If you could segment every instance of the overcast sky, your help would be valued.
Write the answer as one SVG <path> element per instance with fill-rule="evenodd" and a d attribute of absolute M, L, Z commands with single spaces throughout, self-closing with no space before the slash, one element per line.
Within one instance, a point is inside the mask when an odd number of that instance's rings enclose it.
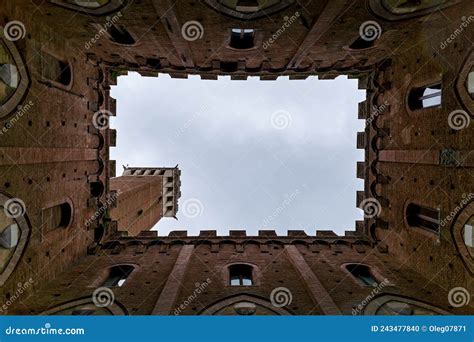
<path fill-rule="evenodd" d="M 316 230 L 333 230 L 339 234 L 354 229 L 355 220 L 362 219 L 362 211 L 355 207 L 356 190 L 363 190 L 363 181 L 356 179 L 356 161 L 363 161 L 363 151 L 356 149 L 356 132 L 363 130 L 364 122 L 357 119 L 358 102 L 365 100 L 365 91 L 357 90 L 357 81 L 339 77 L 335 80 L 317 80 L 314 76 L 304 81 L 280 78 L 276 81 L 261 81 L 257 78 L 251 78 L 247 81 L 232 81 L 227 76 L 215 81 L 203 81 L 192 75 L 188 80 L 174 79 L 162 74 L 157 78 L 142 77 L 135 72 L 126 77 L 119 77 L 118 86 L 112 89 L 112 96 L 117 99 L 117 116 L 111 120 L 111 127 L 117 129 L 117 147 L 111 149 L 111 158 L 117 160 L 117 175 L 122 175 L 122 165 L 158 167 L 179 165 L 182 172 L 182 196 L 179 201 L 178 221 L 166 217 L 155 226 L 161 236 L 172 230 L 187 230 L 192 236 L 205 229 L 215 229 L 220 234 L 227 234 L 229 229 L 242 229 L 252 236 L 260 229 L 275 229 L 279 235 L 285 235 L 287 230 L 303 230 L 314 235 Z"/>

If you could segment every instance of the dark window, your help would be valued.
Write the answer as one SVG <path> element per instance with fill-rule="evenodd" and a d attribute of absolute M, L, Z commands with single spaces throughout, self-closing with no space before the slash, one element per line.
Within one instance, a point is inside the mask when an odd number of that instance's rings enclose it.
<path fill-rule="evenodd" d="M 110 28 L 109 27 L 108 32 L 112 40 L 113 41 L 119 44 L 126 45 L 131 45 L 135 44 L 135 40 L 131 35 L 123 26 L 112 24 Z"/>
<path fill-rule="evenodd" d="M 257 12 L 259 9 L 260 8 L 259 1 L 253 0 L 238 0 L 236 6 L 236 10 L 242 12 Z"/>
<path fill-rule="evenodd" d="M 236 265 L 232 265 L 229 267 L 230 279 L 230 285 L 233 286 L 249 286 L 253 285 L 252 276 L 252 267 L 248 265 L 243 264 L 240 264 Z"/>
<path fill-rule="evenodd" d="M 409 94 L 408 99 L 408 105 L 411 110 L 415 110 L 425 108 L 440 106 L 441 104 L 441 97 L 442 93 L 441 82 L 433 85 L 424 87 L 416 88 L 412 89 Z"/>
<path fill-rule="evenodd" d="M 406 213 L 407 223 L 413 227 L 420 227 L 438 233 L 440 228 L 440 212 L 438 209 L 434 209 L 420 206 L 415 204 L 410 204 L 407 206 Z"/>
<path fill-rule="evenodd" d="M 72 79 L 72 72 L 69 63 L 58 59 L 51 55 L 43 52 L 42 57 L 42 76 L 47 79 L 61 84 L 67 86 L 71 83 Z"/>
<path fill-rule="evenodd" d="M 351 264 L 346 266 L 346 269 L 360 282 L 364 285 L 371 286 L 377 286 L 378 282 L 372 274 L 369 267 L 365 265 L 357 264 Z"/>
<path fill-rule="evenodd" d="M 231 47 L 237 49 L 248 49 L 254 47 L 254 37 L 255 31 L 252 29 L 232 29 L 231 33 L 230 46 Z"/>
<path fill-rule="evenodd" d="M 104 187 L 102 182 L 100 181 L 96 182 L 91 182 L 90 185 L 90 192 L 93 197 L 100 197 L 102 194 L 104 190 Z"/>
<path fill-rule="evenodd" d="M 116 265 L 118 266 L 114 266 L 110 269 L 109 274 L 107 278 L 103 284 L 103 286 L 108 287 L 122 287 L 128 277 L 132 272 L 134 269 L 134 267 L 130 265 Z"/>
<path fill-rule="evenodd" d="M 367 49 L 373 47 L 376 39 L 372 40 L 365 39 L 361 37 L 358 38 L 348 47 L 353 50 L 358 50 Z"/>
<path fill-rule="evenodd" d="M 71 222 L 72 216 L 72 209 L 69 203 L 63 203 L 49 208 L 43 209 L 43 223 L 42 225 L 43 233 L 59 228 L 67 228 Z"/>

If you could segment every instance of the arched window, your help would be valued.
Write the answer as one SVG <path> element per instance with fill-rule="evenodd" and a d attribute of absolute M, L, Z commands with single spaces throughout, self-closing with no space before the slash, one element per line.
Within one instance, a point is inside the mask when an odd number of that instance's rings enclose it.
<path fill-rule="evenodd" d="M 423 307 L 417 305 L 399 301 L 392 300 L 384 304 L 377 310 L 376 315 L 437 315 L 438 313 Z"/>
<path fill-rule="evenodd" d="M 351 273 L 353 277 L 357 279 L 361 285 L 368 286 L 377 286 L 378 284 L 377 280 L 376 279 L 373 275 L 369 267 L 365 265 L 359 264 L 350 264 L 346 266 L 347 271 Z"/>
<path fill-rule="evenodd" d="M 358 37 L 349 47 L 349 49 L 354 50 L 361 50 L 370 48 L 374 46 L 375 40 L 376 39 L 372 40 L 365 39 L 361 37 Z"/>
<path fill-rule="evenodd" d="M 109 0 L 67 0 L 66 2 L 71 4 L 83 7 L 92 9 L 96 9 L 106 5 L 111 1 Z"/>
<path fill-rule="evenodd" d="M 123 286 L 127 279 L 129 275 L 133 272 L 134 268 L 133 266 L 129 265 L 117 265 L 110 268 L 109 273 L 106 280 L 104 282 L 102 286 L 109 287 L 119 287 Z"/>
<path fill-rule="evenodd" d="M 473 100 L 474 98 L 474 67 L 472 67 L 468 74 L 465 85 L 468 93 L 471 97 Z"/>
<path fill-rule="evenodd" d="M 61 228 L 68 228 L 72 220 L 72 209 L 70 204 L 66 202 L 47 208 L 43 209 L 42 214 L 42 228 L 43 234 L 56 229 Z"/>
<path fill-rule="evenodd" d="M 122 26 L 117 24 L 112 24 L 108 29 L 108 33 L 112 41 L 118 44 L 125 45 L 132 45 L 136 43 L 135 39 L 132 36 L 125 27 Z"/>
<path fill-rule="evenodd" d="M 293 0 L 204 0 L 207 4 L 216 10 L 226 15 L 243 20 L 248 20 L 263 17 L 267 17 L 286 8 L 296 1 Z"/>
<path fill-rule="evenodd" d="M 436 107 L 441 106 L 442 100 L 442 88 L 441 83 L 437 83 L 432 85 L 416 88 L 412 88 L 408 96 L 408 106 L 410 110 L 416 110 L 425 108 Z"/>
<path fill-rule="evenodd" d="M 474 259 L 474 217 L 473 215 L 465 225 L 464 225 L 462 233 L 464 243 L 472 259 L 473 257 Z"/>
<path fill-rule="evenodd" d="M 229 45 L 231 48 L 238 49 L 249 49 L 254 47 L 254 41 L 255 31 L 252 29 L 232 29 L 231 32 L 231 36 Z"/>
<path fill-rule="evenodd" d="M 93 15 L 104 15 L 117 10 L 123 6 L 125 0 L 50 0 L 50 2 L 68 9 L 76 11 Z"/>
<path fill-rule="evenodd" d="M 253 285 L 253 280 L 252 273 L 253 269 L 252 266 L 245 264 L 237 264 L 229 266 L 229 278 L 231 286 L 249 286 Z"/>
<path fill-rule="evenodd" d="M 4 44 L 0 42 L 0 104 L 4 104 L 15 92 L 20 82 L 20 76 L 16 65 L 11 54 L 7 50 Z"/>
<path fill-rule="evenodd" d="M 42 75 L 45 79 L 64 86 L 69 86 L 72 80 L 72 71 L 69 63 L 65 61 L 59 59 L 45 52 L 43 52 L 41 56 Z"/>
<path fill-rule="evenodd" d="M 420 227 L 432 232 L 439 233 L 440 227 L 440 213 L 439 209 L 434 209 L 426 207 L 421 206 L 416 204 L 410 203 L 406 209 L 406 217 L 408 225 L 412 227 Z"/>
<path fill-rule="evenodd" d="M 382 0 L 383 6 L 390 12 L 398 15 L 407 14 L 419 11 L 431 9 L 444 4 L 448 1 L 444 0 Z"/>

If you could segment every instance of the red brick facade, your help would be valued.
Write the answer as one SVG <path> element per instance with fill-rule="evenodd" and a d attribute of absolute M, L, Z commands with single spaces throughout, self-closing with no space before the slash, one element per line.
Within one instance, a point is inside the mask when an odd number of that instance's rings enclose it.
<path fill-rule="evenodd" d="M 474 223 L 474 123 L 474 56 L 472 45 L 474 38 L 474 4 L 469 0 L 445 0 L 442 5 L 404 10 L 389 0 L 358 0 L 349 6 L 345 1 L 310 1 L 303 6 L 295 1 L 277 1 L 270 7 L 235 8 L 227 1 L 170 2 L 157 0 L 131 1 L 125 0 L 91 1 L 87 8 L 70 1 L 6 1 L 0 4 L 1 23 L 0 158 L 1 253 L 0 286 L 3 314 L 73 313 L 116 314 L 289 314 L 474 313 L 473 289 L 474 257 L 472 230 Z M 367 90 L 367 99 L 358 106 L 358 117 L 367 121 L 366 130 L 358 134 L 357 147 L 365 150 L 365 160 L 358 163 L 355 174 L 366 182 L 364 190 L 356 194 L 356 205 L 365 208 L 366 218 L 344 237 L 322 230 L 311 236 L 299 231 L 289 231 L 287 236 L 276 236 L 272 231 L 261 231 L 258 237 L 246 237 L 245 232 L 231 231 L 229 236 L 218 236 L 212 231 L 203 231 L 196 238 L 179 231 L 161 238 L 149 230 L 162 217 L 176 214 L 180 183 L 177 172 L 170 188 L 165 174 L 125 174 L 115 179 L 115 162 L 109 158 L 109 148 L 115 146 L 117 133 L 108 126 L 109 116 L 116 114 L 116 102 L 108 95 L 118 76 L 130 70 L 156 77 L 159 72 L 182 78 L 195 73 L 208 80 L 225 74 L 238 81 L 254 75 L 268 81 L 284 75 L 296 80 L 313 75 L 326 80 L 343 74 L 359 80 L 359 88 Z M 112 279 L 114 265 L 127 265 L 124 286 L 104 286 L 113 292 L 114 302 L 104 308 L 93 304 L 94 291 Z M 231 265 L 248 265 L 252 286 L 231 286 Z M 364 286 L 360 279 L 373 278 L 379 286 Z M 438 98 L 441 103 L 431 106 L 424 103 Z M 365 266 L 369 273 L 353 276 Z M 277 297 L 282 294 L 285 305 L 280 306 Z M 350 273 L 351 265 L 363 265 Z"/>

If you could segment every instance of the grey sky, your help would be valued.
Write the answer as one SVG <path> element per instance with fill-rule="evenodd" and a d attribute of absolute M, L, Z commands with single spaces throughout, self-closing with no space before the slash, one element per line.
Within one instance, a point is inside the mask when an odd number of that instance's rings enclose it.
<path fill-rule="evenodd" d="M 157 78 L 149 78 L 133 73 L 126 77 L 119 77 L 118 86 L 112 89 L 112 96 L 117 99 L 117 117 L 112 119 L 111 127 L 118 130 L 117 147 L 112 149 L 111 158 L 117 160 L 117 175 L 121 175 L 123 163 L 132 166 L 179 166 L 182 171 L 182 194 L 177 220 L 165 218 L 156 226 L 162 236 L 173 230 L 187 230 L 191 235 L 205 229 L 215 229 L 220 234 L 227 234 L 229 229 L 246 229 L 248 235 L 255 235 L 258 229 L 274 229 L 282 236 L 289 229 L 303 230 L 312 235 L 317 229 L 332 230 L 338 233 L 354 229 L 354 221 L 362 218 L 362 211 L 355 207 L 355 191 L 363 189 L 363 181 L 356 179 L 356 162 L 363 160 L 363 151 L 356 149 L 356 132 L 364 129 L 364 122 L 357 119 L 358 103 L 365 99 L 365 91 L 357 90 L 357 81 L 339 77 L 335 80 L 318 80 L 313 77 L 303 81 L 290 81 L 286 78 L 280 78 L 276 81 L 261 81 L 257 78 L 251 78 L 247 81 L 231 81 L 227 76 L 215 81 L 203 81 L 192 75 L 188 80 L 174 79 L 162 74 Z"/>

